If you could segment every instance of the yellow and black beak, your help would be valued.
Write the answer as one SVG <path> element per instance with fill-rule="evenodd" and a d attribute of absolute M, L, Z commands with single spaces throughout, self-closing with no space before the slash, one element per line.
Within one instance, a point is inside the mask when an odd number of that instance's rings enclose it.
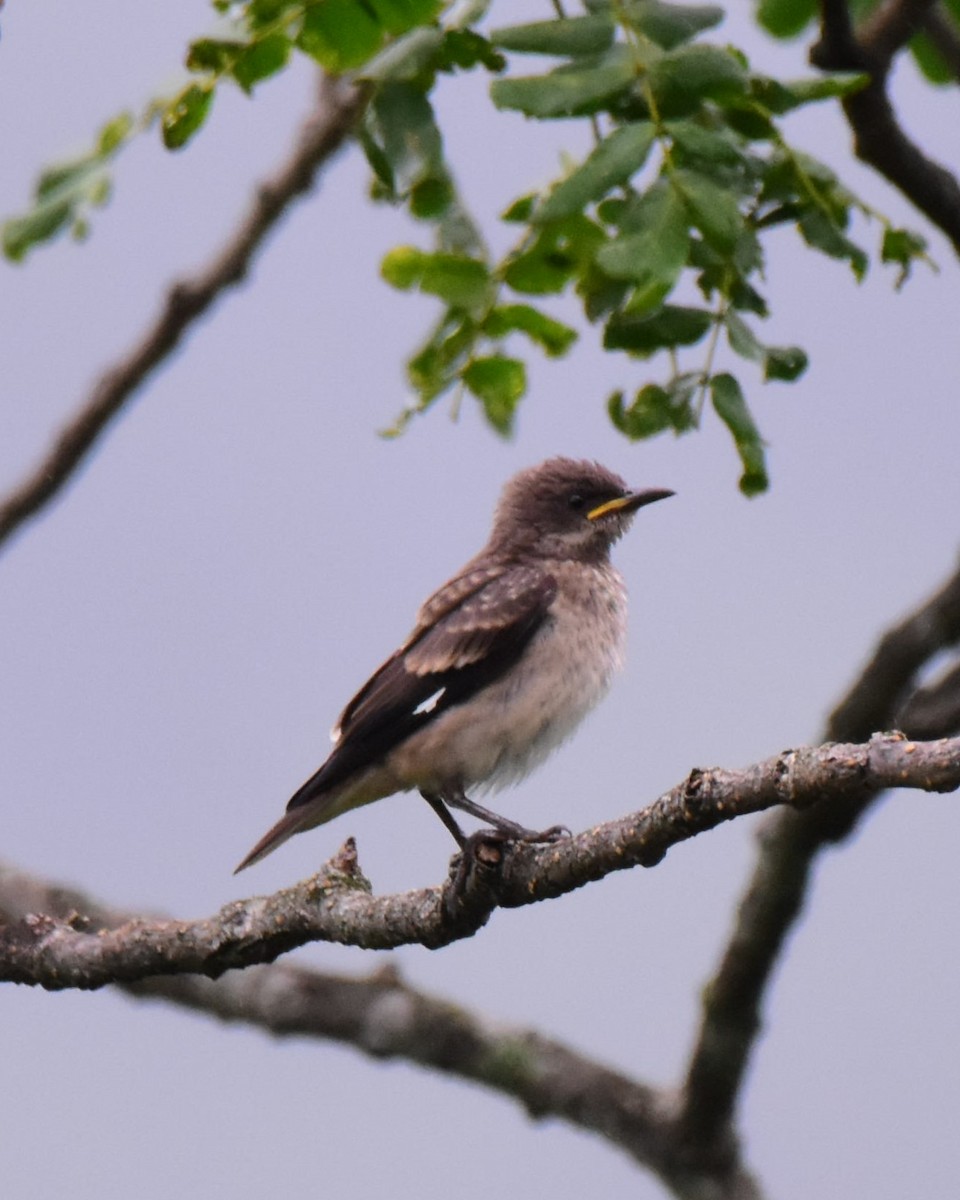
<path fill-rule="evenodd" d="M 670 489 L 654 488 L 633 492 L 628 492 L 599 504 L 586 514 L 589 520 L 594 521 L 611 514 L 632 514 L 642 507 L 676 494 Z"/>

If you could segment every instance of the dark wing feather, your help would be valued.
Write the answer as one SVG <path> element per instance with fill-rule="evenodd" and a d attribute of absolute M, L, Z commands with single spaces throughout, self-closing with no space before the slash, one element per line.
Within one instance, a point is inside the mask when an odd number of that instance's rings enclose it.
<path fill-rule="evenodd" d="M 368 702 L 376 708 L 384 676 L 390 676 L 396 663 L 439 622 L 468 601 L 508 569 L 501 565 L 488 564 L 473 568 L 469 567 L 445 584 L 426 600 L 418 612 L 415 627 L 403 645 L 378 669 L 349 702 L 341 714 L 334 729 L 334 739 L 339 742 L 353 723 L 367 711 Z M 430 696 L 429 691 L 421 700 Z"/>
<path fill-rule="evenodd" d="M 382 759 L 395 746 L 450 707 L 462 703 L 501 676 L 521 655 L 546 618 L 557 589 L 555 579 L 537 566 L 500 569 L 495 576 L 488 572 L 469 589 L 466 584 L 469 574 L 459 577 L 431 598 L 421 610 L 418 625 L 409 639 L 371 678 L 348 705 L 341 719 L 339 740 L 327 761 L 298 791 L 288 803 L 288 810 L 298 808 L 347 780 L 352 774 Z"/>

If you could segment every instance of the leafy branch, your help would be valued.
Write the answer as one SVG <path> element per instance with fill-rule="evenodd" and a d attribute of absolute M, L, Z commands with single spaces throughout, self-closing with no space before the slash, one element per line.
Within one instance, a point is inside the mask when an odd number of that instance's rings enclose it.
<path fill-rule="evenodd" d="M 763 441 L 739 380 L 728 370 L 713 372 L 721 331 L 733 355 L 759 365 L 764 380 L 793 381 L 805 370 L 807 357 L 799 347 L 764 345 L 752 323 L 767 318 L 762 237 L 775 227 L 791 224 L 811 248 L 849 263 L 858 282 L 867 270 L 868 255 L 848 234 L 852 212 L 879 216 L 844 187 L 828 167 L 791 147 L 781 131 L 782 117 L 807 104 L 849 96 L 867 83 L 866 75 L 849 74 L 784 83 L 753 73 L 741 52 L 698 40 L 724 16 L 720 7 L 668 5 L 637 0 L 588 0 L 586 14 L 497 29 L 489 34 L 491 48 L 511 58 L 530 54 L 562 60 L 543 74 L 497 77 L 490 86 L 494 106 L 537 120 L 580 119 L 590 121 L 596 143 L 585 159 L 544 189 L 522 195 L 505 209 L 503 220 L 522 226 L 518 242 L 496 263 L 485 252 L 397 248 L 384 259 L 383 275 L 393 286 L 427 292 L 443 301 L 443 313 L 408 365 L 408 377 L 418 397 L 391 432 L 455 387 L 473 393 L 496 431 L 509 434 L 526 386 L 525 362 L 506 352 L 505 335 L 521 333 L 552 355 L 565 354 L 577 336 L 534 303 L 540 298 L 575 290 L 588 320 L 601 325 L 603 347 L 643 361 L 665 353 L 671 370 L 664 384 L 646 382 L 629 397 L 617 390 L 607 401 L 612 423 L 631 439 L 698 428 L 705 394 L 732 436 L 742 463 L 741 489 L 750 496 L 768 487 Z M 898 264 L 901 283 L 914 261 L 925 256 L 924 241 L 883 219 L 881 260 Z M 404 85 L 426 96 L 432 81 L 427 61 Z M 695 346 L 704 352 L 698 365 L 683 361 Z M 675 297 L 698 293 L 703 303 L 677 303 Z M 382 173 L 388 151 L 370 164 Z M 504 319 L 504 311 L 517 314 L 517 324 Z"/>
<path fill-rule="evenodd" d="M 657 0 L 586 0 L 582 14 L 510 26 L 479 32 L 488 4 L 478 0 L 450 8 L 435 0 L 215 0 L 220 27 L 189 45 L 185 62 L 192 79 L 171 99 L 150 101 L 139 120 L 125 113 L 104 127 L 89 154 L 43 172 L 30 211 L 5 223 L 5 252 L 14 259 L 67 229 L 86 234 L 90 210 L 109 196 L 108 165 L 137 132 L 159 123 L 166 146 L 175 151 L 190 142 L 207 120 L 218 88 L 228 82 L 249 93 L 303 54 L 329 72 L 361 83 L 369 100 L 355 133 L 372 170 L 371 198 L 401 206 L 432 231 L 432 246 L 398 246 L 383 259 L 382 277 L 395 288 L 425 292 L 441 301 L 442 311 L 406 368 L 415 399 L 386 433 L 396 434 L 448 393 L 473 395 L 494 431 L 509 436 L 527 387 L 527 364 L 514 348 L 518 335 L 551 357 L 568 353 L 578 332 L 542 308 L 543 299 L 573 290 L 607 350 L 638 361 L 665 358 L 667 377 L 618 390 L 606 402 L 611 422 L 631 440 L 698 429 L 708 395 L 741 460 L 740 489 L 751 496 L 768 488 L 764 441 L 733 364 L 717 367 L 722 348 L 758 369 L 763 381 L 795 381 L 808 364 L 802 348 L 766 344 L 756 328 L 770 313 L 765 293 L 765 239 L 774 228 L 791 226 L 811 249 L 848 263 L 859 282 L 868 268 L 868 254 L 849 231 L 853 212 L 881 220 L 880 260 L 898 267 L 897 286 L 927 253 L 921 236 L 893 225 L 852 194 L 828 167 L 791 146 L 783 133 L 783 118 L 807 104 L 836 99 L 849 106 L 871 82 L 868 64 L 843 60 L 848 72 L 785 83 L 754 72 L 740 50 L 703 40 L 725 15 L 719 6 L 662 3 Z M 519 230 L 516 243 L 495 262 L 453 179 L 431 100 L 439 76 L 477 69 L 494 74 L 489 95 L 495 108 L 537 121 L 586 120 L 593 133 L 593 150 L 560 178 L 509 203 L 502 219 Z M 535 75 L 504 72 L 530 55 L 555 63 Z"/>

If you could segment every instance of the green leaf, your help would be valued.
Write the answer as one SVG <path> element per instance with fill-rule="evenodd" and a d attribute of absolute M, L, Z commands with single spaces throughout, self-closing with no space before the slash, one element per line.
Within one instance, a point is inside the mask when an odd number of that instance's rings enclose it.
<path fill-rule="evenodd" d="M 33 246 L 50 239 L 70 223 L 73 217 L 73 207 L 69 199 L 62 198 L 53 202 L 41 203 L 24 216 L 10 218 L 2 224 L 2 241 L 4 254 L 12 261 L 19 262 Z"/>
<path fill-rule="evenodd" d="M 388 34 L 392 36 L 401 35 L 416 27 L 432 22 L 438 17 L 444 6 L 444 0 L 366 0 L 367 4 L 375 11 L 379 22 Z"/>
<path fill-rule="evenodd" d="M 471 30 L 444 30 L 429 22 L 424 9 L 417 21 L 413 21 L 413 12 L 401 22 L 380 20 L 385 32 L 401 24 L 408 30 L 363 63 L 358 73 L 359 78 L 376 81 L 429 79 L 438 70 L 452 71 L 455 66 L 468 68 L 480 62 L 494 70 L 503 68 L 505 61 L 495 52 L 486 39 Z M 431 1 L 426 8 L 435 13 L 440 6 Z"/>
<path fill-rule="evenodd" d="M 379 146 L 390 168 L 396 192 L 404 196 L 416 187 L 431 179 L 449 183 L 449 176 L 444 160 L 442 140 L 430 102 L 421 89 L 410 83 L 397 81 L 386 83 L 377 90 L 369 107 L 365 127 L 369 135 Z"/>
<path fill-rule="evenodd" d="M 870 75 L 864 72 L 837 72 L 829 75 L 790 81 L 786 86 L 796 101 L 795 107 L 827 99 L 842 99 L 861 91 L 870 83 Z"/>
<path fill-rule="evenodd" d="M 653 315 L 636 315 L 628 313 L 615 313 L 607 323 L 604 332 L 604 348 L 609 349 L 621 349 L 645 359 L 661 349 L 696 344 L 706 333 L 715 318 L 709 311 L 687 307 L 666 305 Z"/>
<path fill-rule="evenodd" d="M 575 275 L 588 269 L 599 245 L 605 240 L 602 230 L 585 216 L 575 215 L 555 221 L 543 228 L 533 243 L 522 251 L 509 257 L 503 271 L 504 280 L 516 291 L 527 294 L 540 295 L 561 292 Z"/>
<path fill-rule="evenodd" d="M 664 55 L 652 63 L 649 69 L 649 82 L 663 115 L 695 109 L 705 98 L 721 102 L 746 94 L 748 85 L 748 75 L 740 60 L 731 52 L 716 46 L 698 43 L 681 47 Z"/>
<path fill-rule="evenodd" d="M 491 32 L 490 39 L 495 46 L 514 52 L 573 57 L 599 53 L 607 49 L 614 42 L 615 24 L 609 15 L 596 14 L 572 18 L 564 18 L 496 29 Z"/>
<path fill-rule="evenodd" d="M 576 261 L 571 255 L 561 252 L 554 252 L 541 236 L 530 248 L 508 260 L 504 272 L 504 280 L 513 290 L 523 294 L 536 295 L 556 294 L 562 292 L 576 272 Z"/>
<path fill-rule="evenodd" d="M 103 164 L 98 155 L 95 153 L 47 167 L 41 174 L 36 185 L 36 195 L 39 200 L 49 200 L 62 197 L 66 193 L 86 190 L 91 174 L 100 170 Z"/>
<path fill-rule="evenodd" d="M 501 215 L 501 220 L 513 223 L 525 223 L 529 221 L 538 199 L 537 193 L 530 193 L 515 200 L 510 205 Z"/>
<path fill-rule="evenodd" d="M 76 240 L 83 240 L 90 232 L 85 210 L 107 203 L 110 192 L 110 180 L 105 167 L 139 128 L 129 112 L 123 112 L 105 124 L 99 131 L 93 149 L 83 156 L 46 167 L 36 182 L 34 207 L 28 213 L 8 219 L 2 226 L 3 253 L 13 261 L 21 261 L 32 247 L 69 228 Z"/>
<path fill-rule="evenodd" d="M 161 118 L 162 135 L 165 146 L 170 150 L 182 148 L 199 129 L 207 118 L 213 99 L 213 90 L 193 83 L 171 102 L 164 111 Z"/>
<path fill-rule="evenodd" d="M 659 180 L 631 207 L 628 226 L 630 230 L 600 248 L 596 257 L 597 265 L 611 278 L 630 280 L 635 286 L 627 308 L 636 316 L 657 308 L 674 287 L 687 260 L 689 245 L 689 234 L 686 210 L 677 192 L 664 180 Z"/>
<path fill-rule="evenodd" d="M 290 56 L 291 43 L 285 34 L 277 32 L 250 44 L 237 59 L 233 66 L 232 73 L 235 80 L 245 92 L 250 93 L 254 85 L 281 70 L 286 64 Z"/>
<path fill-rule="evenodd" d="M 455 190 L 451 181 L 446 177 L 426 179 L 414 186 L 410 193 L 410 212 L 416 218 L 424 220 L 435 220 L 447 212 L 455 198 Z"/>
<path fill-rule="evenodd" d="M 378 189 L 375 198 L 397 202 L 396 182 L 392 167 L 386 153 L 377 142 L 364 122 L 358 130 L 357 137 L 369 165 L 375 176 L 374 187 Z"/>
<path fill-rule="evenodd" d="M 394 287 L 403 290 L 408 290 L 416 285 L 422 276 L 424 252 L 417 247 L 407 246 L 399 246 L 388 251 L 381 263 L 381 274 L 385 281 Z"/>
<path fill-rule="evenodd" d="M 724 318 L 728 341 L 735 353 L 748 360 L 760 362 L 764 360 L 766 352 L 764 347 L 747 324 L 733 310 L 728 310 Z"/>
<path fill-rule="evenodd" d="M 751 312 L 763 318 L 769 317 L 769 308 L 764 298 L 755 288 L 741 280 L 734 280 L 729 292 L 729 298 L 732 305 L 737 310 Z"/>
<path fill-rule="evenodd" d="M 723 8 L 715 5 L 688 5 L 659 3 L 654 0 L 631 0 L 620 7 L 628 23 L 640 33 L 665 49 L 671 49 L 691 39 L 700 33 L 721 23 L 725 15 Z"/>
<path fill-rule="evenodd" d="M 381 263 L 381 274 L 388 283 L 402 290 L 408 290 L 416 286 L 422 291 L 440 298 L 452 308 L 469 312 L 481 311 L 490 304 L 493 294 L 493 284 L 486 263 L 464 256 L 442 253 L 428 253 L 411 246 L 401 246 L 389 251 Z"/>
<path fill-rule="evenodd" d="M 666 388 L 656 384 L 646 384 L 638 390 L 629 407 L 625 406 L 623 392 L 615 392 L 608 399 L 608 413 L 615 427 L 632 440 L 644 439 L 669 429 L 679 434 L 693 428 L 696 422 L 690 403 L 697 386 L 698 375 L 687 373 L 674 378 Z"/>
<path fill-rule="evenodd" d="M 768 380 L 779 380 L 791 382 L 800 376 L 806 369 L 808 365 L 808 357 L 802 348 L 794 346 L 786 347 L 765 347 L 764 378 Z"/>
<path fill-rule="evenodd" d="M 496 50 L 491 41 L 470 29 L 450 29 L 445 32 L 437 62 L 438 69 L 451 72 L 455 67 L 468 70 L 479 64 L 494 72 L 499 72 L 505 69 L 507 62 L 506 58 Z"/>
<path fill-rule="evenodd" d="M 609 397 L 607 405 L 608 413 L 615 427 L 633 440 L 647 438 L 663 431 L 671 426 L 671 420 L 668 395 L 663 387 L 650 383 L 640 389 L 629 407 L 625 407 L 625 399 L 622 391 L 615 392 Z"/>
<path fill-rule="evenodd" d="M 443 56 L 444 33 L 435 27 L 420 27 L 398 40 L 389 44 L 377 54 L 368 60 L 358 72 L 358 77 L 368 81 L 383 82 L 390 80 L 414 81 L 436 70 Z"/>
<path fill-rule="evenodd" d="M 526 390 L 526 371 L 523 361 L 499 355 L 474 359 L 464 370 L 461 377 L 467 388 L 481 401 L 486 418 L 496 431 L 503 436 L 511 435 L 516 407 Z"/>
<path fill-rule="evenodd" d="M 930 82 L 939 86 L 956 83 L 956 76 L 953 70 L 940 51 L 935 41 L 922 31 L 918 31 L 909 41 L 909 49 L 923 76 Z"/>
<path fill-rule="evenodd" d="M 441 318 L 422 347 L 407 363 L 407 372 L 412 386 L 418 391 L 423 405 L 428 404 L 456 382 L 460 367 L 475 345 L 477 334 L 476 326 L 467 314 L 459 311 L 447 310 Z"/>
<path fill-rule="evenodd" d="M 769 483 L 765 462 L 764 444 L 745 400 L 739 384 L 733 376 L 727 373 L 721 373 L 712 377 L 710 381 L 712 401 L 715 410 L 732 435 L 743 466 L 743 471 L 739 483 L 740 490 L 747 496 L 753 496 L 767 490 Z"/>
<path fill-rule="evenodd" d="M 701 173 L 685 168 L 674 171 L 671 178 L 686 205 L 693 223 L 700 231 L 709 244 L 725 256 L 731 254 L 746 226 L 735 196 Z"/>
<path fill-rule="evenodd" d="M 354 0 L 321 0 L 306 9 L 296 45 L 331 73 L 338 74 L 361 67 L 379 50 L 384 38 L 384 30 L 372 5 Z"/>
<path fill-rule="evenodd" d="M 726 127 L 710 128 L 690 120 L 677 120 L 664 122 L 664 128 L 673 142 L 675 152 L 681 163 L 690 161 L 727 166 L 739 166 L 744 163 L 745 157 L 737 141 Z"/>
<path fill-rule="evenodd" d="M 636 79 L 636 65 L 627 46 L 614 46 L 611 51 L 595 62 L 587 62 L 561 67 L 543 75 L 495 80 L 491 85 L 491 96 L 496 107 L 520 111 L 528 116 L 541 118 L 562 117 L 597 111 L 609 100 L 628 89 Z"/>
<path fill-rule="evenodd" d="M 768 347 L 762 344 L 747 324 L 732 310 L 727 310 L 724 319 L 729 344 L 733 350 L 743 358 L 761 363 L 763 367 L 765 380 L 794 381 L 808 366 L 807 356 L 801 348 L 793 346 L 783 347 Z"/>
<path fill-rule="evenodd" d="M 817 0 L 759 0 L 756 13 L 756 18 L 760 25 L 775 37 L 783 39 L 798 36 L 816 16 L 818 9 Z"/>
<path fill-rule="evenodd" d="M 724 106 L 724 117 L 729 128 L 746 139 L 752 141 L 776 141 L 780 135 L 776 124 L 763 112 L 759 110 L 757 105 L 752 99 L 740 102 L 734 101 Z"/>
<path fill-rule="evenodd" d="M 244 16 L 247 27 L 254 32 L 275 24 L 283 18 L 295 16 L 303 7 L 303 0 L 246 0 L 244 7 Z M 224 0 L 214 0 L 214 7 L 225 12 L 232 5 Z"/>
<path fill-rule="evenodd" d="M 881 249 L 881 258 L 884 263 L 899 263 L 901 268 L 895 283 L 896 289 L 900 288 L 909 276 L 913 263 L 920 260 L 930 262 L 927 252 L 927 243 L 923 237 L 911 230 L 888 227 L 884 231 Z"/>
<path fill-rule="evenodd" d="M 781 115 L 808 104 L 828 99 L 841 99 L 862 90 L 870 81 L 870 75 L 863 73 L 836 73 L 827 75 L 786 82 L 756 75 L 751 81 L 751 91 L 755 99 L 772 113 Z"/>
<path fill-rule="evenodd" d="M 832 257 L 849 261 L 855 277 L 858 282 L 862 281 L 868 265 L 867 255 L 857 245 L 847 238 L 832 220 L 820 209 L 811 209 L 799 220 L 799 227 L 802 235 L 808 244 Z"/>
<path fill-rule="evenodd" d="M 205 38 L 194 41 L 189 45 L 186 60 L 186 65 L 190 71 L 209 71 L 217 75 L 229 72 L 236 60 L 245 49 L 246 43 L 241 41 Z"/>
<path fill-rule="evenodd" d="M 655 139 L 656 132 L 652 122 L 641 122 L 621 126 L 603 139 L 577 168 L 555 186 L 545 200 L 536 208 L 532 219 L 534 224 L 540 224 L 582 211 L 587 204 L 602 197 L 612 188 L 627 181 L 643 164 Z"/>
<path fill-rule="evenodd" d="M 542 347 L 550 357 L 559 357 L 566 353 L 578 336 L 575 330 L 531 306 L 523 304 L 512 304 L 492 308 L 483 325 L 483 330 L 490 338 L 501 338 L 512 332 L 522 332 Z"/>
<path fill-rule="evenodd" d="M 135 133 L 135 124 L 133 116 L 128 112 L 122 112 L 116 117 L 106 123 L 101 129 L 98 136 L 96 153 L 101 159 L 105 159 L 113 155 Z"/>
<path fill-rule="evenodd" d="M 578 277 L 574 289 L 581 299 L 585 315 L 589 321 L 594 322 L 622 307 L 629 290 L 629 285 L 624 281 L 611 279 L 594 261 Z"/>

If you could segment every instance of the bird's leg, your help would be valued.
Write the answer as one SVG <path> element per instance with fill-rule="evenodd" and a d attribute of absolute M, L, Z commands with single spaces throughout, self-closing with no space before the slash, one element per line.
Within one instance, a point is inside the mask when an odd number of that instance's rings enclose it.
<path fill-rule="evenodd" d="M 421 791 L 423 797 L 438 816 L 456 841 L 460 852 L 454 860 L 453 886 L 448 897 L 448 915 L 456 917 L 458 898 L 464 896 L 472 873 L 478 869 L 489 872 L 493 864 L 503 861 L 493 848 L 496 843 L 503 844 L 516 841 L 531 843 L 552 842 L 569 835 L 569 830 L 559 825 L 542 832 L 531 831 L 476 804 L 457 789 L 438 794 Z M 449 810 L 448 805 L 454 806 L 494 827 L 466 836 Z"/>
<path fill-rule="evenodd" d="M 562 826 L 553 826 L 543 831 L 533 831 L 522 826 L 485 808 L 469 798 L 460 790 L 448 790 L 439 797 L 424 796 L 451 831 L 456 828 L 460 834 L 458 841 L 462 848 L 462 833 L 446 807 L 446 804 L 461 810 L 492 826 L 504 839 L 533 843 L 552 842 L 569 835 L 569 830 Z"/>
<path fill-rule="evenodd" d="M 422 796 L 441 820 L 456 841 L 462 851 L 468 839 L 439 795 L 421 791 Z"/>

